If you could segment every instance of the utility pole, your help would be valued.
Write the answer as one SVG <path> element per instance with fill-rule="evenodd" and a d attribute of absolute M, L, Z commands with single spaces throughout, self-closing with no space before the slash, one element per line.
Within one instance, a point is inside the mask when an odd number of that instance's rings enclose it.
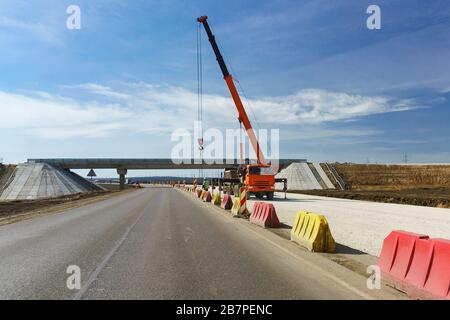
<path fill-rule="evenodd" d="M 406 153 L 404 153 L 403 160 L 406 165 L 408 162 L 408 154 Z"/>

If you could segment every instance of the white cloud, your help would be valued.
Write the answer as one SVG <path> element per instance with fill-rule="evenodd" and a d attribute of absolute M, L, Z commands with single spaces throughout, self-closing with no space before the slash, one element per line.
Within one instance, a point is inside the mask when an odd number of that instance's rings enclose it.
<path fill-rule="evenodd" d="M 93 83 L 88 83 L 84 84 L 68 86 L 62 86 L 63 88 L 72 89 L 81 89 L 85 90 L 94 94 L 101 95 L 109 98 L 118 99 L 127 99 L 131 98 L 128 94 L 120 93 L 115 91 L 111 88 L 106 86 Z"/>
<path fill-rule="evenodd" d="M 365 128 L 355 128 L 333 129 L 326 128 L 326 126 L 320 125 L 310 125 L 306 126 L 301 126 L 301 134 L 299 134 L 299 129 L 291 128 L 283 128 L 283 134 L 280 138 L 285 141 L 290 140 L 296 140 L 294 141 L 303 140 L 312 141 L 316 144 L 318 140 L 329 141 L 331 142 L 336 141 L 336 137 L 343 137 L 351 139 L 357 139 L 370 136 L 375 136 L 383 134 L 384 132 L 380 130 L 369 129 Z"/>
<path fill-rule="evenodd" d="M 410 101 L 405 100 L 397 101 L 392 100 L 386 97 L 378 96 L 365 96 L 314 89 L 307 89 L 285 97 L 270 98 L 259 100 L 252 102 L 259 114 L 265 115 L 264 119 L 284 124 L 307 123 L 317 123 L 340 120 L 349 120 L 360 117 L 375 114 L 392 112 L 405 111 L 415 108 Z"/>
<path fill-rule="evenodd" d="M 71 100 L 50 95 L 29 96 L 0 92 L 0 128 L 5 129 L 18 129 L 27 131 L 46 138 L 55 138 L 59 139 L 77 136 L 93 137 L 106 135 L 114 129 L 123 128 L 122 119 L 131 117 L 130 111 L 123 110 L 119 107 L 111 104 L 101 105 L 94 102 L 86 104 Z"/>
<path fill-rule="evenodd" d="M 195 92 L 180 87 L 162 86 L 140 83 L 121 85 L 120 90 L 99 84 L 88 83 L 74 86 L 65 86 L 65 90 L 71 90 L 68 96 L 83 97 L 83 100 L 76 99 L 40 91 L 24 94 L 15 94 L 0 91 L 0 129 L 19 129 L 42 137 L 60 139 L 75 137 L 105 137 L 120 132 L 158 134 L 168 133 L 177 128 L 182 127 L 191 129 L 196 118 L 197 96 Z M 282 97 L 269 97 L 249 100 L 248 105 L 257 116 L 258 122 L 268 128 L 278 128 L 288 125 L 303 127 L 307 125 L 317 125 L 325 122 L 341 120 L 352 120 L 365 116 L 382 113 L 404 111 L 414 108 L 412 102 L 407 100 L 396 101 L 380 96 L 371 97 L 314 89 L 298 91 L 294 94 Z M 230 128 L 237 128 L 236 113 L 231 97 L 218 95 L 204 95 L 204 117 L 207 127 Z M 346 135 L 361 134 L 361 130 L 355 133 L 344 130 L 342 134 Z"/>
<path fill-rule="evenodd" d="M 32 23 L 6 17 L 0 17 L 0 27 L 5 28 L 21 31 L 27 34 L 31 34 L 36 36 L 41 40 L 53 44 L 60 44 L 61 42 L 60 36 L 56 32 L 57 28 L 52 28 L 51 26 L 40 23 Z"/>

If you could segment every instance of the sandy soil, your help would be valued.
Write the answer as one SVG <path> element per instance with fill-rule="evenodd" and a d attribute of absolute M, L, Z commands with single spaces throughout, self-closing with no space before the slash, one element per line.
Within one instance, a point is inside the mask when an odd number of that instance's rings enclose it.
<path fill-rule="evenodd" d="M 130 188 L 123 191 L 97 191 L 54 198 L 34 200 L 21 200 L 0 202 L 0 225 L 8 224 L 27 219 L 33 218 L 38 216 L 56 213 L 107 199 L 119 194 L 126 192 L 130 192 L 135 189 Z"/>
<path fill-rule="evenodd" d="M 363 200 L 378 202 L 404 204 L 408 204 L 420 206 L 425 206 L 443 208 L 450 208 L 450 188 L 444 188 L 421 188 L 398 190 L 307 190 L 295 192 L 295 193 L 340 198 L 348 199 Z"/>

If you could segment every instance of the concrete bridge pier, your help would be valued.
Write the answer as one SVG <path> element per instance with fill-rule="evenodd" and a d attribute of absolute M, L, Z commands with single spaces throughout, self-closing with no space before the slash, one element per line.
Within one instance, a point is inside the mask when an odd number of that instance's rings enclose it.
<path fill-rule="evenodd" d="M 127 169 L 123 168 L 118 168 L 117 171 L 118 175 L 119 173 L 119 178 L 120 190 L 124 190 L 125 186 L 125 176 L 127 172 Z"/>

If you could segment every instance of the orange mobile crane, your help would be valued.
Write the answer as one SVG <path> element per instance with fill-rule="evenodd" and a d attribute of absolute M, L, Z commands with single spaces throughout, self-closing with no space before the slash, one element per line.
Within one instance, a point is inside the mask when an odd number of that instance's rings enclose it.
<path fill-rule="evenodd" d="M 269 201 L 273 199 L 275 187 L 275 177 L 270 165 L 267 164 L 259 143 L 256 136 L 236 88 L 232 77 L 228 70 L 207 20 L 208 16 L 202 16 L 197 19 L 198 23 L 202 23 L 207 34 L 208 38 L 216 57 L 218 63 L 223 74 L 224 78 L 238 112 L 238 119 L 241 124 L 243 124 L 252 146 L 257 156 L 257 163 L 255 164 L 246 163 L 244 167 L 243 163 L 239 169 L 239 171 L 243 181 L 242 181 L 247 191 L 247 195 L 254 194 L 256 197 L 261 198 L 265 195 Z M 241 160 L 242 158 L 242 146 L 241 148 Z"/>

